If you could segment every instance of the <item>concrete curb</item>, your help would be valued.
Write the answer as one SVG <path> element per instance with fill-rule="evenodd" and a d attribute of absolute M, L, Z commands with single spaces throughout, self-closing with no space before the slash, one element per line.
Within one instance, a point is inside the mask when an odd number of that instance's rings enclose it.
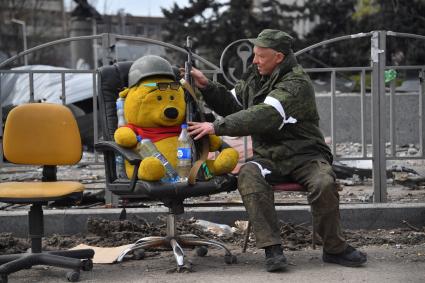
<path fill-rule="evenodd" d="M 425 203 L 403 204 L 341 204 L 340 208 L 343 227 L 346 229 L 388 229 L 406 226 L 401 222 L 404 220 L 415 226 L 420 228 L 425 226 Z M 68 235 L 83 234 L 87 232 L 86 225 L 88 217 L 94 217 L 112 220 L 118 220 L 121 209 L 114 208 L 112 209 L 66 209 L 44 210 L 45 235 L 59 234 L 64 235 Z M 196 208 L 190 207 L 185 209 L 185 213 L 181 217 L 188 219 L 192 217 L 209 221 L 231 225 L 237 220 L 247 220 L 247 215 L 243 207 L 208 207 Z M 20 211 L 0 211 L 0 232 L 11 232 L 16 236 L 23 237 L 27 236 L 28 229 L 27 210 Z M 310 207 L 305 205 L 298 206 L 278 206 L 277 211 L 279 218 L 284 221 L 297 224 L 302 223 L 310 224 L 311 220 Z M 145 219 L 150 222 L 154 222 L 158 221 L 158 216 L 164 215 L 168 212 L 166 208 L 129 208 L 127 211 L 127 218 L 131 220 L 135 216 Z"/>

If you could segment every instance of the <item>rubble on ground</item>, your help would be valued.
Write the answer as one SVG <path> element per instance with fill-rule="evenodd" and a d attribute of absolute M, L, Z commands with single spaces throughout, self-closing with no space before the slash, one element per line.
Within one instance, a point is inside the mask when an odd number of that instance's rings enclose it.
<path fill-rule="evenodd" d="M 88 233 L 84 235 L 65 236 L 61 235 L 53 235 L 43 239 L 43 245 L 45 250 L 64 249 L 71 248 L 81 243 L 93 246 L 106 247 L 111 247 L 124 245 L 133 243 L 141 238 L 149 236 L 166 236 L 166 230 L 165 217 L 160 217 L 157 223 L 150 223 L 138 217 L 134 216 L 131 220 L 119 220 L 113 221 L 100 218 L 89 218 L 87 222 L 87 227 Z M 371 230 L 348 230 L 344 232 L 346 238 L 349 243 L 356 247 L 375 245 L 390 245 L 399 247 L 415 245 L 425 244 L 425 227 L 415 227 L 407 223 L 400 223 L 406 228 L 400 228 L 387 230 L 383 229 Z M 203 227 L 196 223 L 199 220 L 193 219 L 182 219 L 178 220 L 176 225 L 178 234 L 195 234 L 201 238 L 217 240 L 226 244 L 242 248 L 244 242 L 246 225 L 240 220 L 238 227 L 232 227 L 233 233 L 226 233 L 220 236 L 204 229 Z M 295 251 L 311 248 L 311 227 L 304 224 L 296 224 L 280 221 L 280 233 L 285 250 L 290 250 Z M 26 251 L 30 247 L 30 243 L 28 239 L 16 238 L 9 233 L 0 233 L 0 254 L 18 253 Z M 248 244 L 248 248 L 255 249 L 255 238 L 251 231 Z M 316 244 L 320 245 L 320 239 Z"/>
<path fill-rule="evenodd" d="M 26 251 L 30 246 L 29 242 L 25 239 L 20 238 L 16 238 L 12 236 L 12 233 L 0 233 L 0 254 L 6 254 L 21 253 Z"/>
<path fill-rule="evenodd" d="M 417 160 L 391 160 L 387 161 L 388 202 L 425 202 L 425 160 L 415 159 Z M 57 174 L 59 180 L 77 180 L 83 183 L 86 188 L 84 192 L 83 201 L 74 207 L 83 208 L 102 207 L 104 203 L 105 173 L 103 164 L 99 163 L 103 160 L 103 155 L 97 155 L 84 151 L 82 162 L 74 166 L 59 166 Z M 334 163 L 334 169 L 337 175 L 339 184 L 345 187 L 340 193 L 340 203 L 366 203 L 373 202 L 372 160 L 345 160 Z M 0 170 L 0 181 L 31 181 L 41 178 L 41 167 L 33 166 L 3 166 Z M 208 197 L 187 199 L 187 202 L 195 205 L 208 203 L 214 206 L 227 205 L 241 205 L 241 200 L 238 192 L 232 192 L 213 195 Z M 348 142 L 349 143 L 337 143 L 336 148 L 337 156 L 354 158 L 361 156 L 361 144 Z M 275 194 L 277 205 L 290 203 L 307 204 L 305 192 L 292 192 L 281 194 Z M 396 146 L 396 155 L 401 156 L 407 156 L 418 157 L 418 146 L 413 144 Z M 23 206 L 0 203 L 0 210 L 19 209 Z M 49 203 L 48 209 L 65 205 L 69 207 L 69 203 Z M 243 145 L 240 139 L 229 139 L 232 144 Z M 128 203 L 127 206 L 136 207 L 139 204 Z M 148 202 L 140 205 L 152 206 Z M 371 153 L 369 146 L 366 152 Z M 388 143 L 387 150 L 391 147 Z M 243 150 L 242 145 L 239 150 Z"/>

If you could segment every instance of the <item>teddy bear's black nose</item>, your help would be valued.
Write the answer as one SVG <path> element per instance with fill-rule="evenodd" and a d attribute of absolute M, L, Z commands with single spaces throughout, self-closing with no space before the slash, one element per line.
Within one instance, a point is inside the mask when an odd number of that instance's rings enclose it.
<path fill-rule="evenodd" d="M 170 107 L 165 109 L 164 113 L 167 118 L 173 119 L 177 118 L 178 114 L 178 110 L 177 109 L 173 107 Z"/>

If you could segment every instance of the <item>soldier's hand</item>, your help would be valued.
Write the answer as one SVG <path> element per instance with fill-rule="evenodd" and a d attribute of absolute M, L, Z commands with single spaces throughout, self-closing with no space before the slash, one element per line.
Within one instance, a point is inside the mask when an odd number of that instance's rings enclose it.
<path fill-rule="evenodd" d="M 200 89 L 201 89 L 205 88 L 208 84 L 208 80 L 206 76 L 199 70 L 194 67 L 192 67 L 191 71 L 191 75 L 196 87 L 197 87 Z M 179 70 L 180 74 L 180 77 L 184 78 L 185 74 L 185 70 L 184 68 L 180 68 Z"/>
<path fill-rule="evenodd" d="M 194 140 L 197 140 L 201 138 L 206 135 L 211 135 L 215 134 L 215 132 L 213 124 L 208 122 L 188 122 L 188 131 L 189 135 L 193 137 Z"/>
<path fill-rule="evenodd" d="M 193 67 L 192 68 L 190 73 L 195 84 L 195 86 L 201 89 L 205 88 L 208 84 L 208 80 L 206 76 L 199 70 Z"/>

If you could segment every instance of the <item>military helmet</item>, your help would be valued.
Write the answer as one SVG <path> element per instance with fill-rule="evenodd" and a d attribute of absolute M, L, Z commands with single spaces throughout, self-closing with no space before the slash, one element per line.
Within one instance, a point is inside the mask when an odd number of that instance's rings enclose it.
<path fill-rule="evenodd" d="M 138 83 L 142 79 L 150 76 L 157 75 L 163 75 L 168 76 L 174 80 L 175 80 L 175 76 L 171 64 L 166 60 L 161 57 L 154 55 L 146 55 L 136 60 L 131 66 L 129 72 L 129 82 L 128 86 L 131 87 Z"/>

